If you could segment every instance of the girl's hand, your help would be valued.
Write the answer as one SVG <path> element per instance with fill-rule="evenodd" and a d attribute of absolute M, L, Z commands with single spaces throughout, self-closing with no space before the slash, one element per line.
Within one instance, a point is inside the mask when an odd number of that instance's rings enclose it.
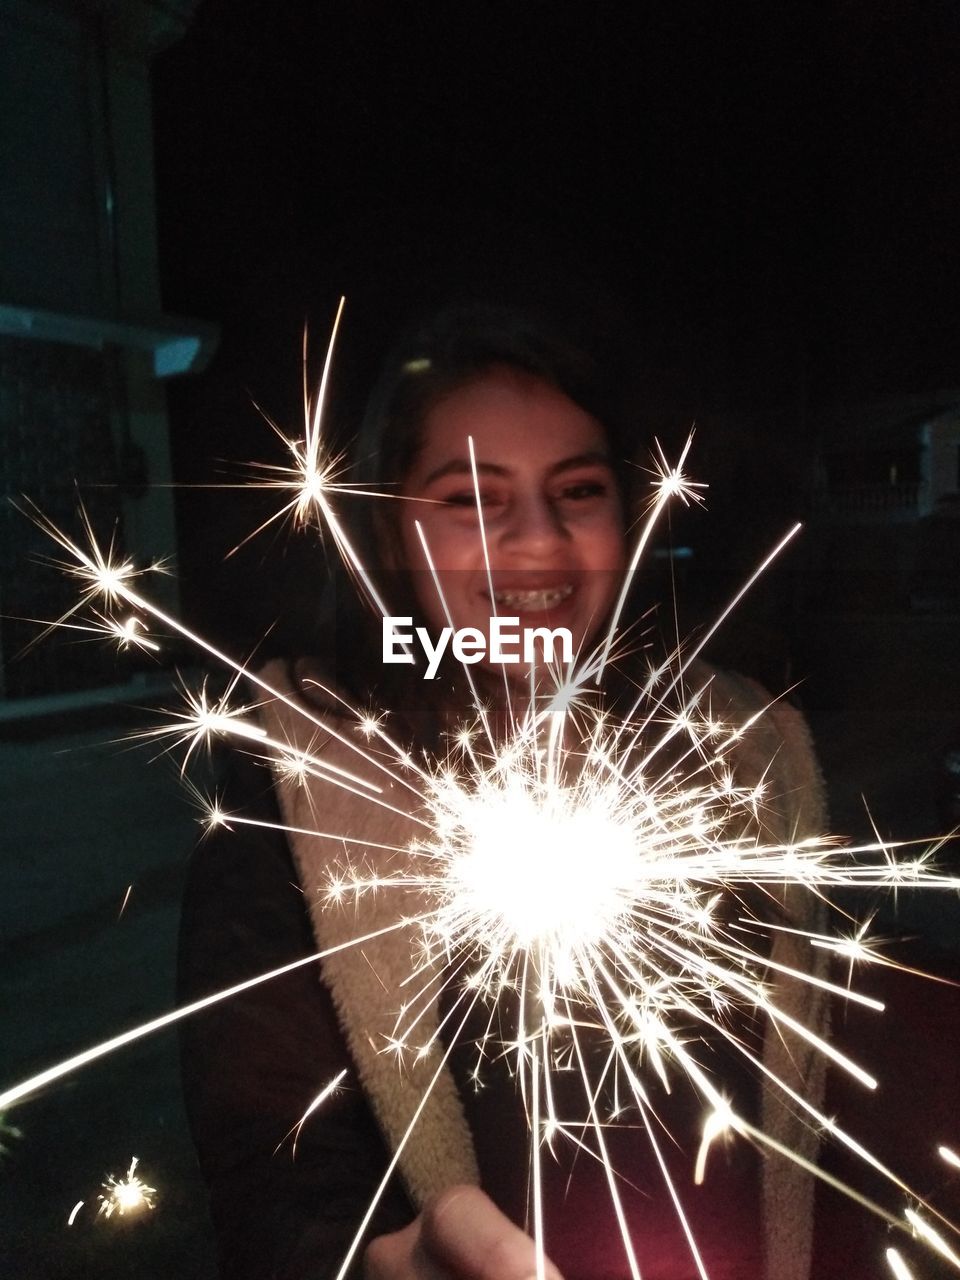
<path fill-rule="evenodd" d="M 364 1280 L 536 1280 L 536 1251 L 534 1241 L 500 1212 L 487 1195 L 473 1186 L 457 1186 L 430 1200 L 416 1220 L 401 1231 L 377 1238 L 367 1248 L 364 1259 Z M 556 1268 L 547 1260 L 545 1274 L 547 1280 L 563 1280 Z"/>

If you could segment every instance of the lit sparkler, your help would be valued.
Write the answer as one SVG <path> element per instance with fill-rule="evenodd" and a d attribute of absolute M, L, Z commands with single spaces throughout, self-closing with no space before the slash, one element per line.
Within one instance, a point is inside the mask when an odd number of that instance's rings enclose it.
<path fill-rule="evenodd" d="M 79 513 L 83 536 L 81 542 L 70 539 L 40 511 L 32 501 L 25 499 L 23 508 L 18 506 L 66 555 L 67 559 L 51 557 L 49 563 L 61 571 L 78 586 L 79 600 L 59 618 L 47 624 L 45 630 L 35 639 L 35 643 L 98 600 L 109 613 L 123 601 L 130 599 L 130 589 L 134 582 L 147 575 L 168 573 L 165 562 L 159 560 L 139 569 L 130 557 L 116 555 L 116 530 L 105 547 L 100 545 L 85 508 L 80 504 Z M 138 636 L 139 622 L 133 618 L 117 618 L 95 609 L 85 629 L 107 634 L 124 646 L 144 643 Z"/>
<path fill-rule="evenodd" d="M 275 522 L 291 519 L 297 529 L 313 525 L 322 532 L 329 530 L 339 547 L 342 528 L 330 500 L 336 493 L 355 490 L 356 486 L 342 483 L 346 468 L 343 455 L 331 455 L 324 446 L 321 427 L 332 360 L 344 302 L 341 298 L 334 322 L 319 386 L 315 398 L 311 399 L 307 376 L 307 336 L 304 332 L 303 371 L 304 430 L 302 435 L 290 436 L 259 406 L 262 415 L 283 444 L 289 456 L 288 465 L 254 464 L 258 476 L 256 486 L 279 491 L 288 499 L 272 517 L 246 537 L 247 542 Z"/>
<path fill-rule="evenodd" d="M 81 600 L 58 623 L 91 606 L 95 629 L 142 644 L 152 622 L 189 640 L 230 671 L 230 688 L 215 699 L 202 687 L 158 734 L 173 736 L 190 753 L 216 734 L 271 762 L 293 788 L 319 783 L 342 789 L 416 827 L 412 841 L 380 841 L 306 827 L 309 836 L 361 852 L 332 857 L 324 890 L 329 911 L 395 890 L 404 903 L 390 929 L 416 927 L 420 951 L 387 1049 L 401 1058 L 430 1059 L 430 1088 L 447 1061 L 429 1014 L 444 972 L 454 974 L 458 992 L 448 1018 L 462 1029 L 477 1003 L 507 1003 L 516 1013 L 506 1047 L 489 1029 L 476 1043 L 478 1073 L 492 1053 L 508 1048 L 529 1109 L 532 1183 L 538 1187 L 543 1149 L 561 1136 L 583 1146 L 605 1166 L 630 1274 L 638 1280 L 642 1269 L 623 1212 L 603 1133 L 625 1108 L 632 1109 L 664 1178 L 700 1276 L 708 1275 L 682 1209 L 682 1194 L 664 1162 L 645 1083 L 646 1071 L 666 1082 L 682 1076 L 703 1104 L 706 1122 L 695 1174 L 702 1181 L 711 1144 L 724 1133 L 738 1135 L 823 1177 L 807 1157 L 738 1114 L 689 1044 L 690 1027 L 728 1043 L 814 1128 L 829 1134 L 886 1177 L 901 1196 L 918 1204 L 905 1184 L 775 1070 L 738 1028 L 738 1015 L 757 1016 L 871 1088 L 876 1081 L 778 995 L 777 979 L 880 1011 L 880 1003 L 830 979 L 819 964 L 778 961 L 776 939 L 789 935 L 855 964 L 879 959 L 862 930 L 843 940 L 766 915 L 762 907 L 788 889 L 819 905 L 838 886 L 960 888 L 960 880 L 937 872 L 929 852 L 905 859 L 897 846 L 880 841 L 849 848 L 819 832 L 776 833 L 775 761 L 747 782 L 736 776 L 742 746 L 775 711 L 773 704 L 729 722 L 713 703 L 713 678 L 696 664 L 697 655 L 729 609 L 696 646 L 654 669 L 625 714 L 609 715 L 590 692 L 609 660 L 629 580 L 602 643 L 551 691 L 535 690 L 504 742 L 497 739 L 477 698 L 478 728 L 460 731 L 446 760 L 419 764 L 371 709 L 354 709 L 329 687 L 322 690 L 340 716 L 320 715 L 263 674 L 251 672 L 152 604 L 140 591 L 134 566 L 99 547 L 87 520 L 83 546 L 35 516 L 70 559 L 67 570 L 81 582 Z M 303 523 L 318 513 L 369 600 L 386 612 L 330 501 L 339 486 L 337 463 L 324 455 L 319 425 L 333 345 L 331 340 L 319 393 L 307 409 L 306 439 L 288 441 L 293 463 L 267 480 L 291 495 L 279 514 Z M 700 487 L 683 474 L 687 448 L 675 468 L 661 455 L 655 467 L 654 495 L 629 568 L 632 575 L 668 500 L 698 501 Z M 0 1096 L 0 1107 L 117 1046 L 253 984 L 247 981 L 88 1051 Z M 153 1190 L 135 1176 L 136 1158 L 124 1180 L 107 1179 L 100 1211 L 106 1216 L 152 1205 Z M 960 1260 L 945 1236 L 910 1206 L 903 1223 L 879 1205 L 868 1206 L 918 1238 L 960 1270 Z M 584 1114 L 570 1117 L 554 1107 L 554 1072 L 571 1066 L 583 1076 Z M 273 705 L 304 726 L 289 737 L 270 727 Z M 210 824 L 254 822 L 210 803 L 206 817 Z M 258 705 L 231 702 L 241 675 L 255 688 Z M 342 1265 L 345 1275 L 375 1208 L 375 1198 Z M 888 1252 L 888 1263 L 898 1277 L 910 1274 L 896 1249 Z M 364 934 L 319 954 L 362 944 L 378 934 Z M 412 1129 L 406 1130 L 386 1174 L 393 1172 Z M 587 1047 L 598 1039 L 605 1046 L 599 1065 Z M 309 1116 L 336 1085 L 334 1080 L 309 1107 Z M 537 1230 L 541 1273 L 545 1243 Z M 411 891 L 420 907 L 409 915 Z"/>
<path fill-rule="evenodd" d="M 620 1081 L 613 1093 L 631 1099 L 653 1148 L 657 1121 L 644 1103 L 643 1063 L 666 1084 L 679 1068 L 709 1114 L 696 1172 L 702 1180 L 709 1144 L 723 1133 L 739 1134 L 770 1151 L 807 1163 L 736 1113 L 687 1043 L 691 1026 L 723 1037 L 806 1114 L 808 1121 L 881 1171 L 905 1197 L 910 1190 L 841 1127 L 771 1070 L 738 1033 L 734 1011 L 761 1015 L 873 1089 L 876 1078 L 779 1003 L 770 980 L 775 974 L 880 1012 L 883 1004 L 809 970 L 778 963 L 764 943 L 779 932 L 803 933 L 805 940 L 866 962 L 874 957 L 869 948 L 772 923 L 745 906 L 750 894 L 793 884 L 818 897 L 840 886 L 890 887 L 902 881 L 894 849 L 880 841 L 850 849 L 819 835 L 781 844 L 757 838 L 757 822 L 770 800 L 768 782 L 738 787 L 732 765 L 745 725 L 725 725 L 706 709 L 708 684 L 690 694 L 650 749 L 642 748 L 649 721 L 591 719 L 565 747 L 572 723 L 567 696 L 532 711 L 505 745 L 493 749 L 462 733 L 450 758 L 423 782 L 429 834 L 411 845 L 407 870 L 395 876 L 341 859 L 331 871 L 326 892 L 331 905 L 390 890 L 415 890 L 425 903 L 419 919 L 422 987 L 408 998 L 388 1048 L 407 1060 L 437 1050 L 417 1037 L 427 1007 L 435 1001 L 437 967 L 453 967 L 460 986 L 455 1012 L 480 999 L 495 1005 L 507 994 L 519 1011 L 512 1041 L 505 1045 L 491 1033 L 476 1042 L 478 1077 L 486 1058 L 509 1051 L 529 1105 L 534 1170 L 544 1147 L 563 1134 L 607 1163 L 602 1133 L 623 1106 L 604 1112 L 596 1096 L 603 1079 Z M 573 1060 L 583 1073 L 590 1114 L 563 1117 L 553 1107 L 551 1077 Z M 957 889 L 959 882 L 917 859 L 910 875 L 917 884 Z M 586 1043 L 598 1034 L 607 1047 L 600 1066 L 587 1067 Z M 656 765 L 671 734 L 679 747 L 669 768 Z M 625 1227 L 624 1248 L 633 1277 L 642 1273 Z M 681 1190 L 670 1182 L 670 1195 L 682 1216 Z M 640 693 L 634 712 L 651 699 L 650 686 Z M 690 1253 L 705 1277 L 693 1236 Z M 893 1224 L 897 1220 L 877 1205 L 869 1206 Z M 662 695 L 657 702 L 660 718 L 667 718 Z"/>
<path fill-rule="evenodd" d="M 74 610 L 53 624 L 41 623 L 49 632 L 52 626 L 60 630 L 76 631 L 98 641 L 105 639 L 112 640 L 121 652 L 138 649 L 144 652 L 160 653 L 161 645 L 151 639 L 144 629 L 143 620 L 135 614 L 113 618 L 92 607 L 85 623 L 71 623 L 66 620 Z M 27 618 L 23 620 L 37 623 L 36 619 Z"/>
<path fill-rule="evenodd" d="M 138 1157 L 134 1156 L 126 1174 L 119 1177 L 109 1174 L 102 1183 L 103 1193 L 98 1196 L 99 1204 L 98 1215 L 108 1219 L 116 1215 L 122 1217 L 139 1214 L 145 1211 L 153 1210 L 156 1206 L 156 1189 L 145 1182 L 136 1172 L 139 1162 Z"/>
<path fill-rule="evenodd" d="M 259 477 L 254 483 L 259 487 L 278 491 L 287 498 L 277 512 L 245 538 L 230 554 L 274 523 L 288 518 L 297 529 L 312 526 L 330 535 L 344 563 L 371 606 L 381 614 L 387 611 L 378 591 L 355 549 L 334 507 L 336 496 L 346 494 L 380 497 L 387 496 L 344 481 L 345 461 L 342 454 L 332 454 L 327 450 L 322 432 L 323 416 L 336 341 L 345 301 L 342 297 L 334 320 L 317 393 L 311 398 L 307 375 L 307 335 L 305 330 L 303 357 L 303 392 L 304 426 L 302 435 L 290 435 L 261 408 L 264 418 L 287 449 L 288 465 L 258 464 L 255 469 Z"/>

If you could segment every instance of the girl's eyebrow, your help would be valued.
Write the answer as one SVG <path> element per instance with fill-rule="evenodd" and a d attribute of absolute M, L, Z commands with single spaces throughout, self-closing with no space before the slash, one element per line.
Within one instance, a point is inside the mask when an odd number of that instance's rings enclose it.
<path fill-rule="evenodd" d="M 612 465 L 608 454 L 601 450 L 591 450 L 560 460 L 548 469 L 547 475 L 552 476 L 582 467 L 598 465 L 610 470 Z M 427 487 L 436 481 L 450 475 L 472 475 L 472 469 L 468 459 L 452 459 L 433 470 L 423 480 L 423 487 Z M 506 478 L 510 473 L 510 468 L 491 463 L 477 463 L 477 473 Z"/>
<path fill-rule="evenodd" d="M 553 465 L 547 474 L 554 475 L 587 466 L 601 466 L 609 470 L 613 468 L 609 454 L 601 450 L 590 450 L 564 459 Z"/>
<path fill-rule="evenodd" d="M 426 476 L 422 483 L 425 488 L 437 480 L 450 475 L 472 475 L 472 469 L 469 460 L 463 459 L 452 459 L 437 468 Z M 477 463 L 477 472 L 483 474 L 489 474 L 506 477 L 509 473 L 509 469 L 498 465 L 486 463 Z"/>

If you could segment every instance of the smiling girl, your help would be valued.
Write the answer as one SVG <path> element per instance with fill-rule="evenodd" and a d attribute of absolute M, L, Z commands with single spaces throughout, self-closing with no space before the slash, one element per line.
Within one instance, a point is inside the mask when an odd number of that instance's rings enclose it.
<path fill-rule="evenodd" d="M 614 600 L 624 569 L 624 499 L 617 482 L 606 433 L 597 420 L 553 386 L 507 365 L 493 365 L 481 379 L 468 383 L 439 402 L 426 416 L 421 445 L 402 483 L 403 504 L 398 508 L 400 562 L 422 576 L 428 548 L 439 579 L 439 591 L 425 580 L 419 603 L 430 624 L 440 628 L 445 622 L 444 600 L 455 625 L 488 633 L 493 615 L 517 617 L 521 630 L 565 628 L 577 653 L 596 635 Z M 466 444 L 470 440 L 475 450 L 477 486 Z M 512 674 L 528 675 L 526 666 L 518 666 Z M 481 539 L 478 500 L 485 534 Z"/>
<path fill-rule="evenodd" d="M 375 1208 L 354 1273 L 370 1280 L 528 1280 L 537 1264 L 527 1224 L 527 1120 L 514 1080 L 494 1066 L 478 1091 L 466 1033 L 445 1060 L 398 1063 L 384 1050 L 418 959 L 415 937 L 395 927 L 407 909 L 389 894 L 369 895 L 345 912 L 324 907 L 316 890 L 342 849 L 310 833 L 318 827 L 363 842 L 374 866 L 381 846 L 403 847 L 416 832 L 405 788 L 388 788 L 389 813 L 325 782 L 297 785 L 241 759 L 226 803 L 275 825 L 215 835 L 196 856 L 184 907 L 181 954 L 182 995 L 191 999 L 321 949 L 328 958 L 211 1010 L 182 1033 L 187 1105 L 210 1193 L 225 1278 L 312 1280 L 334 1276 L 393 1154 L 398 1173 Z M 393 613 L 436 634 L 448 625 L 490 638 L 492 617 L 512 617 L 524 630 L 565 628 L 581 656 L 598 645 L 621 585 L 631 511 L 627 447 L 595 361 L 540 320 L 494 307 L 451 308 L 410 333 L 390 361 L 367 416 L 359 453 L 375 460 L 377 486 L 399 499 L 376 503 L 365 558 Z M 383 664 L 379 620 L 364 619 L 349 599 L 337 612 L 325 656 L 271 667 L 268 679 L 344 735 L 355 731 L 323 690 L 334 687 L 353 704 L 389 712 L 391 734 L 436 759 L 473 705 L 465 671 L 447 654 L 435 681 L 423 682 L 424 655 L 409 663 Z M 743 1143 L 723 1158 L 720 1178 L 688 1195 L 697 1240 L 715 1280 L 806 1280 L 810 1270 L 811 1179 L 788 1162 L 763 1168 Z M 563 1148 L 545 1163 L 544 1209 L 546 1245 L 565 1280 L 613 1280 L 629 1273 L 603 1173 L 595 1161 Z M 774 840 L 821 828 L 822 789 L 804 723 L 786 704 L 774 704 L 743 743 L 735 768 L 745 786 L 766 776 L 776 803 L 763 823 Z M 657 1165 L 634 1119 L 610 1134 L 631 1236 L 645 1277 L 686 1280 L 696 1269 Z M 816 1144 L 803 1125 L 708 1043 L 704 1051 L 742 1109 L 776 1137 L 812 1158 Z M 495 666 L 488 658 L 470 671 L 498 731 L 505 732 L 529 688 L 530 663 Z M 804 1045 L 743 1025 L 765 1063 L 817 1102 L 823 1078 Z M 701 1122 L 689 1090 L 661 1096 L 655 1105 L 676 1141 L 675 1175 L 686 1184 Z M 357 768 L 356 759 L 277 702 L 261 710 L 271 736 L 313 750 L 327 762 Z M 710 674 L 714 707 L 742 723 L 766 702 L 748 681 Z M 343 1072 L 346 1084 L 301 1128 L 295 1153 L 283 1142 L 323 1085 Z M 784 984 L 780 1003 L 815 1029 L 823 1016 L 818 999 Z M 608 678 L 608 706 L 633 685 L 629 664 Z M 774 948 L 779 965 L 799 963 L 792 934 L 783 929 Z M 421 1027 L 445 1035 L 443 993 Z M 793 920 L 786 891 L 770 910 Z"/>

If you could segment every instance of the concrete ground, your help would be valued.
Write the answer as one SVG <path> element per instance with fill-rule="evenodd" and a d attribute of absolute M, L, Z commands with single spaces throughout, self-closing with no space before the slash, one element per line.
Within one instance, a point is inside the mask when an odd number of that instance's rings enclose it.
<path fill-rule="evenodd" d="M 0 725 L 0 807 L 4 856 L 0 865 L 2 1088 L 173 1006 L 178 902 L 187 861 L 197 835 L 196 816 L 169 758 L 158 758 L 156 746 L 126 742 L 131 719 L 108 707 L 97 712 Z M 6 1151 L 0 1158 L 0 1274 L 13 1280 L 201 1279 L 216 1275 L 211 1230 L 179 1096 L 175 1033 L 167 1030 L 78 1070 L 14 1108 L 4 1122 L 20 1131 L 0 1136 Z M 899 706 L 892 717 L 865 680 L 862 702 L 840 708 L 828 698 L 810 708 L 834 799 L 835 828 L 851 836 L 869 832 L 862 790 L 887 833 L 918 837 L 936 831 L 932 786 L 934 749 L 956 706 L 956 687 L 938 681 L 921 714 Z M 939 942 L 956 945 L 960 907 L 954 894 L 935 898 L 902 895 L 897 922 L 887 908 L 884 926 L 932 933 Z M 157 1189 L 155 1210 L 138 1218 L 97 1217 L 97 1200 L 105 1175 L 124 1173 L 135 1155 L 143 1178 Z M 84 1201 L 71 1227 L 67 1220 L 77 1202 Z"/>
<path fill-rule="evenodd" d="M 4 849 L 0 909 L 3 1088 L 115 1034 L 172 1008 L 179 899 L 187 860 L 199 829 L 170 759 L 156 759 L 157 748 L 120 741 L 132 726 L 103 723 L 103 713 L 93 728 L 53 719 L 40 726 L 43 736 L 14 736 L 0 742 L 0 800 Z M 0 1274 L 13 1280 L 212 1278 L 216 1269 L 203 1187 L 197 1170 L 180 1100 L 175 1033 L 167 1030 L 78 1070 L 7 1112 L 5 1123 L 20 1132 L 0 1137 L 7 1152 L 0 1157 Z M 106 1174 L 124 1175 L 136 1155 L 143 1179 L 156 1189 L 156 1210 L 137 1218 L 98 1217 L 98 1196 Z M 82 1199 L 72 1227 L 67 1219 Z"/>

